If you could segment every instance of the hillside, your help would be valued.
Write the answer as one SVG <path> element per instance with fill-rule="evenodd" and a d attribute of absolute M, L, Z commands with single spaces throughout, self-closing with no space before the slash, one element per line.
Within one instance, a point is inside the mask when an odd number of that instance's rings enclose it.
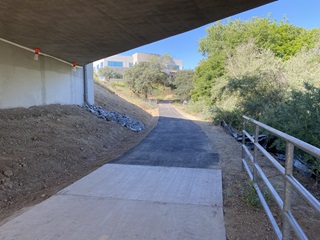
<path fill-rule="evenodd" d="M 115 123 L 100 119 L 78 106 L 70 106 L 54 105 L 0 110 L 0 188 L 0 221 L 11 215 L 18 210 L 43 200 L 59 190 L 86 175 L 98 167 L 120 155 L 141 141 L 156 124 L 156 118 L 142 109 L 132 104 L 96 85 L 95 90 L 95 104 L 100 105 L 111 111 L 117 111 L 140 121 L 146 125 L 146 129 L 141 132 L 134 132 Z"/>

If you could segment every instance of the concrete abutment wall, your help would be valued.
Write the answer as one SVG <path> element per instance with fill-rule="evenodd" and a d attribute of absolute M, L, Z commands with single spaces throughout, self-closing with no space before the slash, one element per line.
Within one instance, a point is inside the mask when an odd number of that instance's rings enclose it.
<path fill-rule="evenodd" d="M 92 64 L 87 65 L 85 73 L 81 67 L 74 70 L 72 66 L 49 57 L 40 55 L 38 61 L 33 60 L 34 53 L 5 42 L 0 41 L 0 109 L 20 107 L 28 107 L 37 105 L 60 104 L 73 104 L 82 105 L 85 100 L 85 84 L 86 86 L 87 103 L 93 104 L 94 100 L 93 77 L 89 75 L 92 70 Z"/>

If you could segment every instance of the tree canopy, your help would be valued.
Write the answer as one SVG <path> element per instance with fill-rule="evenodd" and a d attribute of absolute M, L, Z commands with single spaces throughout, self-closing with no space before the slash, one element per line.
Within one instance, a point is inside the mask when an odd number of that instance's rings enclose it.
<path fill-rule="evenodd" d="M 319 110 L 320 76 L 320 28 L 309 30 L 291 25 L 287 19 L 277 21 L 269 18 L 254 18 L 248 21 L 235 20 L 225 23 L 219 22 L 207 28 L 207 35 L 199 41 L 199 51 L 203 54 L 204 58 L 196 68 L 193 83 L 194 88 L 191 92 L 191 105 L 198 106 L 201 111 L 209 113 L 214 122 L 225 120 L 232 123 L 234 128 L 241 127 L 241 116 L 245 115 L 254 118 L 316 146 L 320 148 L 320 121 Z M 315 168 L 320 169 L 320 162 L 316 160 L 312 162 Z"/>
<path fill-rule="evenodd" d="M 141 94 L 146 98 L 152 91 L 154 86 L 159 85 L 165 85 L 166 81 L 167 81 L 168 75 L 164 72 L 163 61 L 164 58 L 158 58 L 155 56 L 154 58 L 150 58 L 148 62 L 143 62 L 136 64 L 124 73 L 124 79 L 128 86 L 134 93 Z"/>
<path fill-rule="evenodd" d="M 193 88 L 193 83 L 194 71 L 192 70 L 182 70 L 177 73 L 174 78 L 174 82 L 173 84 L 175 88 L 175 90 L 174 91 L 178 98 L 180 98 L 182 101 L 189 100 L 191 96 L 190 95 L 191 91 Z"/>
<path fill-rule="evenodd" d="M 99 68 L 98 71 L 98 75 L 99 77 L 104 79 L 105 80 L 110 80 L 111 78 L 115 78 L 117 79 L 122 78 L 122 75 L 116 70 L 110 67 L 102 67 L 104 68 Z"/>
<path fill-rule="evenodd" d="M 235 20 L 230 20 L 225 24 L 219 22 L 207 28 L 207 35 L 199 41 L 199 50 L 205 58 L 201 61 L 195 72 L 194 85 L 194 89 L 192 92 L 192 100 L 197 101 L 205 99 L 207 103 L 213 103 L 207 99 L 211 98 L 212 93 L 210 89 L 212 85 L 217 84 L 217 79 L 226 74 L 225 68 L 227 59 L 234 54 L 235 49 L 239 46 L 251 40 L 259 49 L 269 49 L 277 57 L 285 61 L 294 56 L 303 49 L 307 50 L 315 46 L 315 42 L 319 39 L 319 30 L 308 30 L 291 25 L 286 19 L 278 21 L 269 18 L 253 18 L 247 21 Z"/>

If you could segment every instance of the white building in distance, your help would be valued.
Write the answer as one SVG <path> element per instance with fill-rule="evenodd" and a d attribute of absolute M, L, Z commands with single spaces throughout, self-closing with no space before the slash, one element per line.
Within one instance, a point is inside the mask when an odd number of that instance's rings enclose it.
<path fill-rule="evenodd" d="M 158 57 L 162 56 L 158 54 L 140 53 L 136 53 L 131 56 L 126 56 L 116 55 L 109 57 L 96 61 L 93 63 L 93 67 L 94 71 L 96 71 L 100 68 L 105 67 L 110 67 L 116 70 L 121 74 L 122 74 L 128 69 L 134 65 L 139 63 L 142 62 L 147 62 L 151 56 L 156 56 Z M 169 74 L 173 74 L 177 72 L 178 71 L 182 70 L 182 60 L 173 59 L 173 60 L 167 63 L 166 64 L 165 68 L 167 69 Z"/>

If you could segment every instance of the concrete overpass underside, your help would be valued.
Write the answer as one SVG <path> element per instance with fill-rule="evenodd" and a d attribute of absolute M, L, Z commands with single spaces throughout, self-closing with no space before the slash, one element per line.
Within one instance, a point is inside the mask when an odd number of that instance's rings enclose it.
<path fill-rule="evenodd" d="M 269 3 L 275 0 L 168 0 L 146 1 L 118 0 L 114 1 L 108 0 L 51 0 L 47 1 L 35 0 L 3 0 L 0 4 L 0 38 L 26 47 L 31 49 L 40 48 L 42 52 L 69 62 L 76 62 L 81 66 L 101 58 L 109 56 L 190 30 L 220 19 Z"/>
<path fill-rule="evenodd" d="M 94 91 L 92 62 L 99 59 L 178 34 L 273 1 L 275 0 L 158 0 L 154 1 L 138 0 L 2 0 L 0 4 L 0 109 L 8 108 L 55 104 L 94 104 Z M 35 48 L 41 49 L 37 61 L 33 61 Z M 73 68 L 72 62 L 84 67 Z"/>

